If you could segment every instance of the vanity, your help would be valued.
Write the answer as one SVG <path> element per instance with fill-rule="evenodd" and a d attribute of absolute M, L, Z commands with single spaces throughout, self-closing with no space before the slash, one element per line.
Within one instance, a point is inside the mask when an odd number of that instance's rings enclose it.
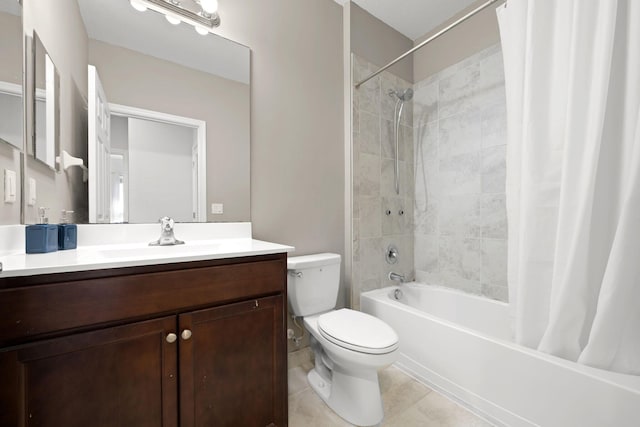
<path fill-rule="evenodd" d="M 145 245 L 79 245 L 78 250 L 38 255 L 19 254 L 0 257 L 4 267 L 0 277 L 0 394 L 0 426 L 287 426 L 286 291 L 286 259 L 291 247 L 244 238 L 218 239 L 175 247 L 149 247 L 147 253 Z M 214 224 L 199 224 L 204 227 L 221 226 Z M 87 231 L 79 229 L 80 237 Z"/>

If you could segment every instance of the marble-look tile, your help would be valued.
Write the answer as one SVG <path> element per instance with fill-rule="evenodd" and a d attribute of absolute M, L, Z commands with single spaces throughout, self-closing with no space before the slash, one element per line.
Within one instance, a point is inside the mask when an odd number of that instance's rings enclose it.
<path fill-rule="evenodd" d="M 438 119 L 438 82 L 436 81 L 429 84 L 414 88 L 413 113 L 413 122 L 415 127 L 419 127 L 432 122 Z"/>
<path fill-rule="evenodd" d="M 302 391 L 308 387 L 307 372 L 309 372 L 302 367 L 298 366 L 296 367 L 288 369 L 288 394 L 290 395 L 298 393 Z"/>
<path fill-rule="evenodd" d="M 380 115 L 380 76 L 376 76 L 357 88 L 355 88 L 354 97 L 358 99 L 358 104 L 361 111 L 371 113 L 379 117 Z"/>
<path fill-rule="evenodd" d="M 507 239 L 507 225 L 506 206 L 505 195 L 497 193 L 497 194 L 481 194 L 480 213 L 482 225 L 482 237 L 485 238 Z"/>
<path fill-rule="evenodd" d="M 375 154 L 380 155 L 380 121 L 379 116 L 363 111 L 361 111 L 360 116 L 359 148 L 359 151 L 363 153 Z"/>
<path fill-rule="evenodd" d="M 415 191 L 414 168 L 412 162 L 406 162 L 400 169 L 405 173 L 402 173 L 403 176 L 402 181 L 404 182 L 404 186 L 400 189 L 400 193 L 406 198 L 413 200 L 415 196 Z"/>
<path fill-rule="evenodd" d="M 414 213 L 415 205 L 415 201 L 413 198 L 405 197 L 403 204 L 404 214 L 405 218 L 404 227 L 402 234 L 407 235 L 413 235 L 415 227 L 414 223 L 415 223 Z"/>
<path fill-rule="evenodd" d="M 475 111 L 480 107 L 480 103 L 475 95 L 480 83 L 480 64 L 477 62 L 472 62 L 467 66 L 458 70 L 454 73 L 441 78 L 439 82 L 439 115 L 440 119 L 446 118 L 456 114 L 467 113 Z"/>
<path fill-rule="evenodd" d="M 506 145 L 499 146 L 487 147 L 482 149 L 482 193 L 505 193 L 506 173 Z"/>
<path fill-rule="evenodd" d="M 360 261 L 360 254 L 359 249 L 360 245 L 359 226 L 359 219 L 353 219 L 352 222 L 352 261 L 356 262 Z"/>
<path fill-rule="evenodd" d="M 413 127 L 402 124 L 400 128 L 399 137 L 400 138 L 399 145 L 399 150 L 402 154 L 402 158 L 406 161 L 411 163 L 413 159 L 413 144 L 414 138 L 413 131 Z"/>
<path fill-rule="evenodd" d="M 362 281 L 361 286 L 361 293 L 382 288 L 383 287 L 381 283 L 381 277 L 377 277 L 375 278 L 367 279 Z"/>
<path fill-rule="evenodd" d="M 382 235 L 384 236 L 404 234 L 403 233 L 405 229 L 406 213 L 407 208 L 404 204 L 405 199 L 400 197 L 382 197 Z"/>
<path fill-rule="evenodd" d="M 445 286 L 455 287 L 459 289 L 478 294 L 481 292 L 480 284 L 481 258 L 481 240 L 477 239 L 447 236 L 441 236 L 439 240 L 439 258 L 440 276 Z"/>
<path fill-rule="evenodd" d="M 310 387 L 294 395 L 289 396 L 289 426 L 320 427 L 350 427 L 351 425 L 332 411 Z"/>
<path fill-rule="evenodd" d="M 380 156 L 374 154 L 364 153 L 360 153 L 359 157 L 358 168 L 356 172 L 359 183 L 359 196 L 380 196 L 380 186 L 381 188 L 380 177 L 381 163 Z"/>
<path fill-rule="evenodd" d="M 438 203 L 434 200 L 431 199 L 427 200 L 416 199 L 414 202 L 414 213 L 413 217 L 414 233 L 417 235 L 430 234 L 434 234 L 438 232 Z"/>
<path fill-rule="evenodd" d="M 380 280 L 382 268 L 381 267 L 384 262 L 384 251 L 382 247 L 382 238 L 378 237 L 374 238 L 365 238 L 360 240 L 360 260 L 359 264 L 361 281 L 363 288 L 366 281 L 371 280 Z"/>
<path fill-rule="evenodd" d="M 360 103 L 356 102 L 356 97 L 352 96 L 353 101 L 352 112 L 352 131 L 356 133 L 360 132 L 359 131 L 360 125 L 360 111 L 359 104 Z"/>
<path fill-rule="evenodd" d="M 410 101 L 405 101 L 401 115 L 401 125 L 409 127 L 413 127 L 413 111 L 414 107 L 413 100 L 408 100 Z M 406 89 L 412 86 L 409 84 L 402 85 Z"/>
<path fill-rule="evenodd" d="M 302 367 L 303 369 L 310 370 L 313 366 L 312 359 L 313 361 L 313 353 L 310 347 L 306 347 L 299 350 L 290 352 L 288 354 L 288 369 L 292 369 L 298 367 Z"/>
<path fill-rule="evenodd" d="M 433 392 L 427 394 L 407 411 L 396 417 L 391 418 L 384 426 L 417 426 L 450 427 L 489 427 L 492 425 L 478 417 L 451 400 L 438 393 Z"/>
<path fill-rule="evenodd" d="M 482 147 L 488 147 L 506 144 L 506 133 L 507 129 L 506 116 L 506 105 L 504 101 L 484 108 L 481 113 L 481 119 Z"/>
<path fill-rule="evenodd" d="M 418 129 L 414 136 L 414 170 L 413 174 L 414 186 L 414 198 L 424 200 L 437 198 L 439 191 L 439 172 L 438 149 L 438 142 L 437 121 Z"/>
<path fill-rule="evenodd" d="M 381 199 L 378 197 L 360 197 L 360 238 L 377 237 L 381 236 L 381 216 L 382 212 L 381 205 Z"/>
<path fill-rule="evenodd" d="M 395 190 L 395 161 L 392 159 L 383 158 L 382 162 L 380 184 L 380 192 L 382 196 L 399 197 Z M 406 175 L 404 171 L 407 167 L 404 161 L 400 161 L 399 166 L 398 177 L 399 189 L 403 190 L 406 185 L 405 181 Z"/>
<path fill-rule="evenodd" d="M 394 418 L 400 415 L 423 398 L 432 392 L 431 390 L 410 377 L 409 381 L 391 385 L 383 396 L 383 408 L 385 416 L 384 420 L 382 424 L 387 425 L 386 421 Z"/>
<path fill-rule="evenodd" d="M 438 206 L 438 220 L 439 232 L 441 236 L 473 237 L 477 238 L 481 237 L 481 200 L 479 194 L 463 194 L 461 195 L 453 195 L 443 196 L 440 200 Z"/>
<path fill-rule="evenodd" d="M 456 155 L 479 151 L 481 147 L 482 135 L 482 125 L 481 114 L 477 112 L 459 114 L 443 119 L 439 120 L 439 143 L 438 148 L 440 158 L 448 158 Z"/>
<path fill-rule="evenodd" d="M 482 295 L 488 298 L 504 302 L 509 302 L 508 293 L 508 286 L 499 286 L 487 284 L 482 284 Z"/>
<path fill-rule="evenodd" d="M 432 234 L 430 235 L 414 235 L 414 259 L 415 269 L 418 270 L 431 273 L 435 273 L 439 272 L 438 253 L 439 250 L 438 237 Z"/>
<path fill-rule="evenodd" d="M 482 177 L 481 173 L 482 163 L 481 151 L 476 151 L 443 158 L 440 159 L 439 167 L 440 189 L 443 195 L 478 194 L 482 191 Z"/>
<path fill-rule="evenodd" d="M 500 47 L 500 43 L 482 52 L 487 56 L 479 60 L 480 66 L 480 75 L 481 73 L 480 84 L 480 88 L 486 88 L 498 86 L 504 86 L 505 78 L 503 56 Z"/>
<path fill-rule="evenodd" d="M 385 120 L 383 119 L 381 123 L 381 144 L 382 156 L 391 159 L 395 159 L 395 135 L 394 122 L 391 120 Z M 409 138 L 412 134 L 411 130 L 405 126 L 400 126 L 399 133 L 398 149 L 399 159 L 404 161 L 406 151 L 405 144 L 413 141 Z"/>
<path fill-rule="evenodd" d="M 481 280 L 483 285 L 500 286 L 506 288 L 507 284 L 507 241 L 502 239 L 482 239 L 482 255 Z"/>

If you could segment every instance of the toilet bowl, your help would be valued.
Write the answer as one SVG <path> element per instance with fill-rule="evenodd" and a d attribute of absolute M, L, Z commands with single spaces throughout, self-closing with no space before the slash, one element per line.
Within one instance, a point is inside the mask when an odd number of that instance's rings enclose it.
<path fill-rule="evenodd" d="M 339 282 L 339 254 L 320 254 L 288 259 L 289 278 L 288 283 L 290 302 L 295 315 L 303 317 L 305 327 L 311 336 L 311 344 L 315 357 L 315 366 L 307 376 L 312 388 L 330 408 L 347 421 L 358 426 L 368 426 L 380 424 L 384 416 L 377 371 L 395 361 L 398 353 L 398 337 L 391 327 L 381 320 L 361 312 L 348 309 L 334 310 Z"/>

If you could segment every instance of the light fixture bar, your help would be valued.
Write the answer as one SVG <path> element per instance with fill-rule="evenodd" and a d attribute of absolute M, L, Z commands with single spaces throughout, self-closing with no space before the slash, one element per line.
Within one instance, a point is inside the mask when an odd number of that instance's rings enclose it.
<path fill-rule="evenodd" d="M 175 2 L 164 0 L 138 0 L 147 5 L 149 9 L 166 15 L 168 12 L 174 15 L 179 16 L 181 20 L 194 26 L 198 25 L 210 29 L 220 26 L 220 16 L 216 13 L 210 15 L 210 17 L 205 16 L 203 11 L 197 9 L 184 6 L 179 2 Z M 199 7 L 193 0 L 192 3 Z M 188 1 L 182 2 L 188 5 Z"/>

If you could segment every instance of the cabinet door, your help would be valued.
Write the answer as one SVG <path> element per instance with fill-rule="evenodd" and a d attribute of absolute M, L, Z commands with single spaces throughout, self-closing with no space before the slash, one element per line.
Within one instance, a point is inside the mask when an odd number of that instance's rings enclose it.
<path fill-rule="evenodd" d="M 68 427 L 177 426 L 177 342 L 169 343 L 166 339 L 167 334 L 176 332 L 176 316 L 168 317 L 59 338 L 28 345 L 13 350 L 0 353 L 0 376 L 10 387 L 3 386 L 0 395 L 0 426 L 63 426 Z"/>
<path fill-rule="evenodd" d="M 238 426 L 286 426 L 286 343 L 283 308 L 284 296 L 280 295 L 193 312 L 179 316 L 180 344 L 180 413 L 181 427 Z"/>

